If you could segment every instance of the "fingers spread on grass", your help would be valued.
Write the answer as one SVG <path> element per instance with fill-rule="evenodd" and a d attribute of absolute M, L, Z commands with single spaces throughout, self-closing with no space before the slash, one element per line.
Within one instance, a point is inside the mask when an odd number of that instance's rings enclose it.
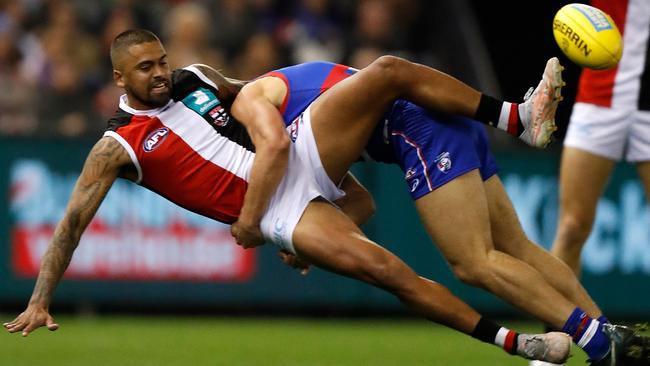
<path fill-rule="evenodd" d="M 55 322 L 52 316 L 49 316 L 46 322 L 46 327 L 47 325 L 48 330 L 52 331 L 56 331 L 59 327 L 60 326 L 56 323 Z"/>
<path fill-rule="evenodd" d="M 31 323 L 24 327 L 24 328 L 21 335 L 24 337 L 28 336 L 34 329 L 38 327 L 32 323 Z"/>
<path fill-rule="evenodd" d="M 7 328 L 10 333 L 14 333 L 20 331 L 24 328 L 24 324 L 21 322 L 14 324 L 10 327 Z"/>

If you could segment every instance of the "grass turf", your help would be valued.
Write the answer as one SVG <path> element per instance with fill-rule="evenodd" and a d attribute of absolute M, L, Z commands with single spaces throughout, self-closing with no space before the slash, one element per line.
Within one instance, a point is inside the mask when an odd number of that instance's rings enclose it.
<path fill-rule="evenodd" d="M 0 366 L 29 366 L 33 365 L 64 366 L 127 366 L 218 365 L 239 366 L 272 365 L 293 366 L 396 365 L 400 366 L 431 365 L 527 365 L 525 360 L 507 354 L 496 347 L 481 343 L 465 335 L 434 324 L 412 320 L 370 320 L 251 318 L 226 319 L 209 317 L 127 317 L 123 316 L 69 317 L 57 317 L 61 328 L 53 334 L 42 328 L 26 338 L 6 333 L 0 334 Z M 584 365 L 585 358 L 582 352 L 574 348 L 574 355 L 567 365 Z M 533 324 L 507 324 L 523 331 L 537 331 L 539 327 Z M 4 315 L 3 322 L 12 317 Z"/>

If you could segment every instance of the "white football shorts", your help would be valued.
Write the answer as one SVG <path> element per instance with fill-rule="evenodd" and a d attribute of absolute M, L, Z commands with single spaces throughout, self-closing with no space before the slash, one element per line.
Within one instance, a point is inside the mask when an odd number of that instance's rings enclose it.
<path fill-rule="evenodd" d="M 293 232 L 309 202 L 316 198 L 321 197 L 331 202 L 343 197 L 345 193 L 334 184 L 326 173 L 322 165 L 311 126 L 310 113 L 309 107 L 286 129 L 294 142 L 290 147 L 287 171 L 271 200 L 261 222 L 261 230 L 266 240 L 275 244 L 281 248 L 295 254 L 292 237 Z"/>
<path fill-rule="evenodd" d="M 573 108 L 569 125 L 564 141 L 564 146 L 577 148 L 607 158 L 617 161 L 624 159 L 630 162 L 650 161 L 650 112 L 646 111 L 615 109 L 603 107 L 585 103 L 576 103 Z"/>

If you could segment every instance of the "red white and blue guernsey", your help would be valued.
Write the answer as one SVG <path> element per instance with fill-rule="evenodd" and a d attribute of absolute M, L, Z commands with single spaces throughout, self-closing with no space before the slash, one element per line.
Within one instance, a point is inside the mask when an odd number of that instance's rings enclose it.
<path fill-rule="evenodd" d="M 417 199 L 470 170 L 478 168 L 484 181 L 496 174 L 498 168 L 495 160 L 490 151 L 489 144 L 485 130 L 479 123 L 466 118 L 433 113 L 405 100 L 397 100 L 386 115 L 384 121 L 378 123 L 365 149 L 365 160 L 398 164 L 402 169 L 412 198 Z M 287 93 L 280 110 L 291 136 L 299 132 L 298 124 L 299 118 L 305 109 L 320 95 L 337 83 L 354 74 L 356 69 L 343 65 L 320 61 L 305 63 L 276 70 L 263 75 L 281 78 L 287 86 Z"/>
<path fill-rule="evenodd" d="M 228 224 L 237 220 L 247 187 L 251 164 L 255 155 L 255 149 L 243 125 L 230 117 L 217 96 L 217 86 L 197 69 L 191 66 L 186 68 L 173 71 L 171 100 L 163 107 L 151 110 L 135 110 L 127 105 L 126 95 L 121 96 L 118 113 L 108 121 L 108 128 L 104 135 L 115 138 L 128 152 L 138 172 L 138 183 L 189 210 Z"/>
<path fill-rule="evenodd" d="M 147 111 L 136 110 L 128 106 L 126 96 L 122 96 L 117 114 L 109 121 L 107 130 L 104 135 L 116 139 L 128 153 L 138 172 L 137 183 L 165 197 L 178 205 L 191 211 L 228 224 L 235 223 L 241 210 L 255 154 L 255 149 L 245 127 L 229 115 L 228 110 L 217 97 L 218 87 L 196 68 L 191 66 L 173 71 L 171 100 L 163 107 Z M 320 196 L 330 200 L 336 200 L 344 194 L 331 182 L 316 182 L 310 160 L 298 156 L 313 156 L 316 146 L 310 128 L 306 128 L 290 148 L 288 169 L 271 200 L 261 222 L 261 229 L 266 239 L 293 253 L 292 233 L 307 205 L 313 199 Z"/>
<path fill-rule="evenodd" d="M 621 59 L 615 67 L 605 70 L 597 70 L 583 69 L 579 81 L 576 102 L 573 107 L 567 132 L 563 142 L 565 146 L 579 149 L 614 161 L 625 160 L 631 162 L 650 161 L 650 83 L 650 0 L 592 0 L 590 4 L 609 14 L 622 34 L 624 47 Z M 613 27 L 607 18 L 603 19 L 597 14 L 586 14 L 597 30 L 607 30 Z"/>

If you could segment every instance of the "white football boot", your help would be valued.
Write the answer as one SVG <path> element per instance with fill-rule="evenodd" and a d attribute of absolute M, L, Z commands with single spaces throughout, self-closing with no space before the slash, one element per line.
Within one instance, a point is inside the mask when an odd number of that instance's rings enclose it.
<path fill-rule="evenodd" d="M 530 361 L 528 365 L 531 366 L 564 366 L 567 364 L 557 364 L 543 361 L 533 360 L 534 361 Z"/>
<path fill-rule="evenodd" d="M 562 78 L 562 70 L 565 69 L 561 66 L 557 57 L 553 57 L 547 61 L 541 81 L 535 89 L 531 87 L 524 97 L 524 103 L 519 104 L 519 113 L 524 129 L 519 138 L 528 144 L 540 148 L 544 148 L 551 142 L 552 134 L 557 128 L 555 122 L 555 115 L 558 104 L 562 99 L 561 92 L 561 88 L 566 85 Z"/>
<path fill-rule="evenodd" d="M 543 363 L 535 363 L 531 362 L 530 365 L 563 365 L 570 356 L 571 344 L 571 339 L 567 334 L 560 332 L 550 332 L 542 334 L 520 334 L 518 341 L 517 354 L 523 357 L 531 360 L 544 361 Z"/>

